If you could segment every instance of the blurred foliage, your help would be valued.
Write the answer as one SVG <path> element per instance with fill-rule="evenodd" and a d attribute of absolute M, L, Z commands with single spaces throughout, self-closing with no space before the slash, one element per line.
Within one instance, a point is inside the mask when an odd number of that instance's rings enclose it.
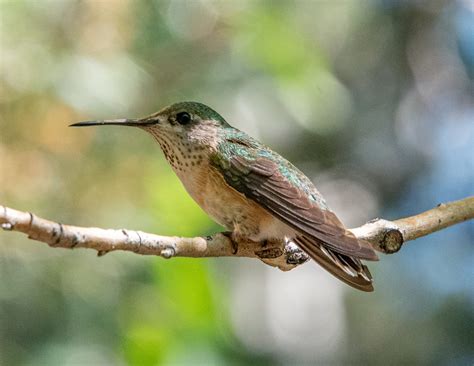
<path fill-rule="evenodd" d="M 114 129 L 67 129 L 68 124 L 77 120 L 143 116 L 179 100 L 199 100 L 215 108 L 232 124 L 265 142 L 301 167 L 315 181 L 331 206 L 349 227 L 375 217 L 395 218 L 428 209 L 437 203 L 474 194 L 474 93 L 474 7 L 471 0 L 409 1 L 400 0 L 334 1 L 271 1 L 3 0 L 0 4 L 0 203 L 67 223 L 105 227 L 124 227 L 170 235 L 204 235 L 220 230 L 188 196 L 151 139 L 140 131 Z M 345 287 L 312 264 L 286 274 L 249 260 L 158 259 L 115 252 L 99 259 L 91 252 L 53 250 L 13 233 L 0 236 L 0 365 L 364 364 L 423 364 L 466 365 L 474 363 L 473 225 L 471 221 L 409 244 L 400 253 L 370 265 L 376 278 L 376 293 L 367 296 Z"/>

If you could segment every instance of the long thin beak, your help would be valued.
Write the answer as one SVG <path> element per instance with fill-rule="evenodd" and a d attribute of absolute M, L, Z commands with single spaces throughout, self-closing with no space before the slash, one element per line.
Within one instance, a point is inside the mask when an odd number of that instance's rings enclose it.
<path fill-rule="evenodd" d="M 113 120 L 108 120 L 88 121 L 84 121 L 71 124 L 70 127 L 78 127 L 106 125 L 128 126 L 141 127 L 153 125 L 160 122 L 156 119 L 157 120 L 143 119 L 115 119 Z"/>

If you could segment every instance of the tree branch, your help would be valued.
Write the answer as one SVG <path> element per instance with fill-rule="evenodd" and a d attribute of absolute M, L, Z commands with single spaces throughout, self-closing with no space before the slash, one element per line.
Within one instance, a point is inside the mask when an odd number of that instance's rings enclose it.
<path fill-rule="evenodd" d="M 28 235 L 30 239 L 43 242 L 54 248 L 85 248 L 97 250 L 99 256 L 115 250 L 129 251 L 143 255 L 156 255 L 164 258 L 181 257 L 240 257 L 257 258 L 272 266 L 285 270 L 289 270 L 307 261 L 309 257 L 291 242 L 274 242 L 263 244 L 249 241 L 239 242 L 236 251 L 234 244 L 225 233 L 218 233 L 208 237 L 198 237 L 190 238 L 161 236 L 144 232 L 123 229 L 116 230 L 65 225 L 38 217 L 31 213 L 0 206 L 0 226 L 7 231 L 17 231 Z M 367 240 L 379 251 L 388 254 L 397 252 L 406 241 L 413 240 L 458 223 L 474 218 L 474 196 L 461 200 L 439 205 L 435 208 L 417 215 L 393 221 L 375 219 L 358 228 L 350 229 L 358 238 Z"/>

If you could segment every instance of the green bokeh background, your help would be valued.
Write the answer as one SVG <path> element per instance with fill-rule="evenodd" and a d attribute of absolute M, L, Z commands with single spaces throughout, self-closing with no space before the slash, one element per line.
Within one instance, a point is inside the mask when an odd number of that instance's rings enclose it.
<path fill-rule="evenodd" d="M 233 125 L 257 137 L 298 165 L 315 181 L 330 204 L 348 226 L 357 226 L 374 217 L 396 218 L 425 210 L 442 201 L 458 199 L 474 193 L 472 79 L 474 42 L 467 31 L 473 13 L 471 1 L 212 1 L 64 0 L 26 1 L 4 0 L 0 2 L 0 203 L 65 223 L 87 226 L 136 229 L 167 235 L 205 235 L 221 230 L 189 197 L 165 161 L 156 143 L 141 131 L 118 129 L 69 129 L 67 124 L 80 120 L 144 116 L 178 100 L 198 100 L 215 108 Z M 205 365 L 422 364 L 465 365 L 473 363 L 473 230 L 472 223 L 466 223 L 406 246 L 400 253 L 371 266 L 377 292 L 367 295 L 345 287 L 311 263 L 286 274 L 249 259 L 163 259 L 116 252 L 99 258 L 90 250 L 54 250 L 14 233 L 0 233 L 0 365 Z"/>

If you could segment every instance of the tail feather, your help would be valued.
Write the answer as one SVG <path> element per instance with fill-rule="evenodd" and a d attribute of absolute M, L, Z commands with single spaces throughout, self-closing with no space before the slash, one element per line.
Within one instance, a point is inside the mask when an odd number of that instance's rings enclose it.
<path fill-rule="evenodd" d="M 374 281 L 368 268 L 363 264 L 359 258 L 345 255 L 334 251 L 326 247 L 323 242 L 313 238 L 309 238 L 305 236 L 298 236 L 292 240 L 314 260 L 325 269 L 342 281 L 355 288 L 363 291 L 370 292 L 374 290 L 372 282 Z"/>

